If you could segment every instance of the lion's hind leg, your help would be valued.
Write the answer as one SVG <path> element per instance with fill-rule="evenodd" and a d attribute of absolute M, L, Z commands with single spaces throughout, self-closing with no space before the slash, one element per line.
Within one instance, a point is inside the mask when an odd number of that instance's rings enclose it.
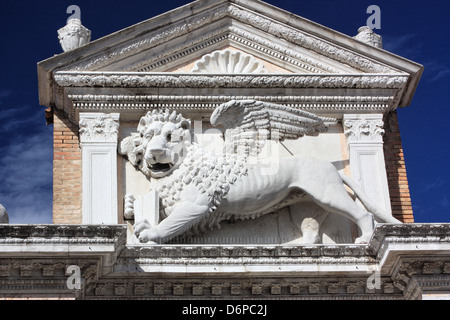
<path fill-rule="evenodd" d="M 318 205 L 328 212 L 339 214 L 349 219 L 357 224 L 361 232 L 361 236 L 356 239 L 356 243 L 367 243 L 369 240 L 374 228 L 373 216 L 358 206 L 349 195 L 342 184 L 330 184 L 323 186 L 311 187 L 307 189 L 304 189 Z"/>

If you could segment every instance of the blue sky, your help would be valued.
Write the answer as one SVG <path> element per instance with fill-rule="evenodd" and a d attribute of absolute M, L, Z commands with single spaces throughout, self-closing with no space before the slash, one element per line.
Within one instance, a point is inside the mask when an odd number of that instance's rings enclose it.
<path fill-rule="evenodd" d="M 11 223 L 52 223 L 52 126 L 45 126 L 44 107 L 39 105 L 36 66 L 38 62 L 62 52 L 57 36 L 57 30 L 64 26 L 67 18 L 66 8 L 73 4 L 80 6 L 83 24 L 92 31 L 94 40 L 190 2 L 169 0 L 161 1 L 138 0 L 118 1 L 90 1 L 84 0 L 60 1 L 4 1 L 0 3 L 1 57 L 0 94 L 0 201 L 9 211 Z M 425 71 L 411 105 L 398 111 L 408 176 L 416 222 L 450 222 L 450 179 L 449 160 L 450 156 L 448 123 L 450 114 L 450 26 L 447 19 L 450 14 L 450 1 L 413 1 L 317 0 L 313 1 L 293 0 L 267 0 L 271 4 L 353 37 L 360 26 L 365 25 L 369 14 L 365 13 L 368 6 L 374 4 L 381 8 L 381 29 L 376 32 L 383 36 L 384 49 L 424 65 Z"/>

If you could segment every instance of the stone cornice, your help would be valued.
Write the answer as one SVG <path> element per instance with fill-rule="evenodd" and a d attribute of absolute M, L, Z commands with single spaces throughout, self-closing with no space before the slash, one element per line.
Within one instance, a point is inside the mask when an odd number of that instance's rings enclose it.
<path fill-rule="evenodd" d="M 73 70 L 99 70 L 117 61 L 165 43 L 177 37 L 192 33 L 197 30 L 205 26 L 209 26 L 227 17 L 245 24 L 272 36 L 283 39 L 289 42 L 343 63 L 363 72 L 369 72 L 390 73 L 395 72 L 393 68 L 379 63 L 372 59 L 368 59 L 362 55 L 343 47 L 309 34 L 303 30 L 297 29 L 247 8 L 231 3 L 225 3 L 178 21 L 174 21 L 169 26 L 165 26 L 152 32 L 144 38 L 133 39 L 125 42 L 109 50 L 108 54 L 100 53 L 96 55 L 93 59 L 78 62 L 69 69 Z M 233 31 L 237 30 L 233 25 Z"/>
<path fill-rule="evenodd" d="M 393 74 L 404 72 L 410 77 L 406 88 L 397 99 L 402 107 L 408 104 L 423 70 L 422 66 L 365 44 L 327 28 L 263 3 L 240 1 L 219 1 L 211 0 L 184 7 L 148 20 L 92 42 L 88 45 L 43 61 L 38 64 L 40 103 L 49 107 L 57 99 L 51 89 L 53 85 L 53 74 L 59 70 L 91 71 L 96 70 L 132 70 L 147 71 L 154 70 L 167 71 L 163 66 L 186 62 L 225 45 L 233 45 L 256 56 L 278 64 L 294 72 L 329 73 L 344 74 L 350 72 Z M 321 59 L 314 58 L 317 54 L 322 55 Z M 146 54 L 147 50 L 152 50 L 152 55 Z"/>
<path fill-rule="evenodd" d="M 126 227 L 119 225 L 112 226 L 110 225 L 0 225 L 0 259 L 26 258 L 41 259 L 81 259 L 80 264 L 83 259 L 90 261 L 95 261 L 99 260 L 101 273 L 105 274 L 110 272 L 117 257 L 125 246 L 126 242 Z"/>
<path fill-rule="evenodd" d="M 445 244 L 450 242 L 450 224 L 446 223 L 424 223 L 420 224 L 379 224 L 375 230 L 369 245 L 369 250 L 374 253 L 382 254 L 383 246 L 388 243 L 418 243 L 420 242 L 432 244 Z"/>
<path fill-rule="evenodd" d="M 125 241 L 126 227 L 121 225 L 58 225 L 54 224 L 48 225 L 36 225 L 32 224 L 26 225 L 21 225 L 7 224 L 5 225 L 0 225 L 0 243 L 4 244 L 14 241 L 20 241 L 24 243 L 36 243 L 48 241 L 63 243 L 74 243 L 81 241 L 85 243 L 108 242 L 113 243 Z"/>
<path fill-rule="evenodd" d="M 181 112 L 198 111 L 204 112 L 206 116 L 221 104 L 233 100 L 255 100 L 287 105 L 291 107 L 300 109 L 311 112 L 323 114 L 337 114 L 350 112 L 369 113 L 383 113 L 391 109 L 394 96 L 377 96 L 357 95 L 353 96 L 299 95 L 269 95 L 266 91 L 266 95 L 255 95 L 251 94 L 243 95 L 215 95 L 213 94 L 205 96 L 193 95 L 135 95 L 113 94 L 69 94 L 68 99 L 72 102 L 73 110 L 88 111 L 100 111 L 107 112 L 110 110 L 120 110 L 123 112 L 150 110 L 156 108 L 167 108 L 171 110 L 177 110 Z"/>
<path fill-rule="evenodd" d="M 450 287 L 450 224 L 382 224 L 377 226 L 368 245 L 315 245 L 303 246 L 269 245 L 126 245 L 126 225 L 1 225 L 0 231 L 0 292 L 14 293 L 19 286 L 28 292 L 60 292 L 68 295 L 64 275 L 60 273 L 69 265 L 75 264 L 82 269 L 82 277 L 86 280 L 81 291 L 76 293 L 78 298 L 121 298 L 196 297 L 259 297 L 265 293 L 269 298 L 286 297 L 298 299 L 309 298 L 374 299 L 420 299 L 424 290 L 428 292 Z"/>

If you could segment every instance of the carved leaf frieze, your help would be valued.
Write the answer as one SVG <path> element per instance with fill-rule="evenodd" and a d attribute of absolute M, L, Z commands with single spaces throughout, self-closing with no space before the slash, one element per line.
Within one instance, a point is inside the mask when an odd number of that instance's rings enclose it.
<path fill-rule="evenodd" d="M 380 74 L 370 75 L 294 75 L 290 74 L 284 75 L 270 75 L 266 74 L 240 75 L 170 74 L 108 73 L 102 73 L 98 72 L 92 73 L 59 72 L 55 75 L 55 79 L 59 86 L 76 87 L 119 87 L 130 88 L 163 87 L 181 88 L 186 87 L 211 88 L 219 87 L 230 88 L 240 88 L 244 87 L 251 88 L 357 88 L 361 89 L 368 88 L 385 88 L 400 89 L 407 83 L 408 76 L 399 74 L 385 75 Z"/>

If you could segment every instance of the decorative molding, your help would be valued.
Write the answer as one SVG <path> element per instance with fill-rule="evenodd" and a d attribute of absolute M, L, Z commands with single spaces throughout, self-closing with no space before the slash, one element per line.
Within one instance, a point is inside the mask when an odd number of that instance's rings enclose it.
<path fill-rule="evenodd" d="M 384 245 L 388 243 L 397 243 L 402 244 L 411 243 L 415 245 L 420 242 L 427 244 L 434 244 L 439 245 L 439 243 L 446 243 L 450 242 L 450 224 L 445 223 L 420 224 L 417 223 L 413 224 L 381 224 L 377 226 L 370 242 L 369 249 L 371 253 L 376 253 L 380 256 L 384 254 L 386 248 Z"/>
<path fill-rule="evenodd" d="M 224 27 L 198 39 L 191 40 L 188 44 L 183 43 L 183 47 L 179 48 L 174 48 L 172 47 L 170 51 L 165 50 L 165 51 L 150 59 L 145 59 L 135 63 L 125 69 L 126 71 L 149 72 L 153 70 L 166 65 L 174 61 L 177 61 L 194 53 L 206 48 L 227 40 L 230 37 L 227 33 L 228 28 Z"/>
<path fill-rule="evenodd" d="M 305 259 L 309 261 L 308 263 L 317 259 L 330 260 L 329 264 L 338 261 L 342 261 L 342 263 L 352 263 L 348 260 L 360 259 L 366 262 L 375 262 L 372 258 L 365 245 L 359 245 L 352 244 L 348 245 L 313 245 L 293 246 L 271 245 L 257 245 L 253 246 L 233 245 L 163 245 L 153 246 L 149 245 L 133 246 L 128 247 L 122 252 L 121 257 L 128 259 L 143 259 L 154 260 L 157 264 L 159 259 L 163 258 L 170 259 L 178 259 L 182 257 L 193 262 L 196 260 L 203 261 L 206 259 L 233 259 L 238 260 L 244 258 L 253 259 L 255 264 L 259 260 L 276 258 L 273 263 L 278 264 L 277 260 L 281 258 L 292 259 Z"/>
<path fill-rule="evenodd" d="M 273 42 L 266 40 L 258 35 L 252 34 L 235 26 L 230 26 L 217 30 L 206 36 L 202 35 L 201 38 L 193 40 L 187 45 L 183 43 L 183 48 L 171 47 L 171 51 L 165 51 L 150 59 L 144 59 L 126 68 L 126 71 L 131 71 L 148 72 L 161 67 L 172 62 L 192 54 L 215 44 L 224 42 L 228 40 L 231 45 L 239 46 L 243 46 L 252 50 L 255 50 L 260 54 L 271 59 L 280 61 L 284 64 L 288 64 L 290 68 L 299 72 L 316 73 L 344 73 L 344 70 L 338 68 L 309 57 L 295 50 L 283 47 Z"/>
<path fill-rule="evenodd" d="M 264 66 L 264 65 L 251 55 L 236 50 L 224 49 L 226 50 L 215 51 L 209 54 L 204 55 L 201 59 L 195 62 L 191 72 L 195 73 L 220 74 L 247 74 L 268 73 Z"/>
<path fill-rule="evenodd" d="M 385 278 L 380 280 L 380 289 L 372 290 L 368 289 L 364 278 L 351 280 L 329 279 L 325 280 L 289 278 L 281 279 L 248 279 L 244 278 L 226 279 L 207 279 L 201 278 L 163 280 L 151 279 L 146 281 L 129 279 L 127 285 L 114 279 L 99 282 L 92 286 L 86 293 L 85 299 L 140 299 L 183 298 L 207 298 L 216 299 L 221 297 L 229 299 L 240 297 L 275 299 L 285 298 L 296 299 L 372 299 L 403 299 L 401 291 L 393 286 L 392 280 Z M 122 286 L 128 290 L 119 292 L 117 288 Z"/>
<path fill-rule="evenodd" d="M 119 118 L 119 114 L 109 115 L 101 113 L 86 113 L 80 115 L 81 119 L 80 120 L 79 127 L 80 139 L 81 143 L 104 142 L 113 142 L 117 143 L 118 132 L 119 124 L 118 122 Z"/>
<path fill-rule="evenodd" d="M 79 128 L 81 145 L 82 161 L 82 222 L 85 224 L 118 224 L 117 166 L 117 149 L 120 114 L 116 113 L 111 114 L 97 113 L 79 113 L 80 119 Z"/>
<path fill-rule="evenodd" d="M 372 202 L 377 204 L 387 214 L 392 215 L 392 210 L 391 205 L 383 146 L 383 136 L 384 132 L 383 113 L 377 114 L 344 114 L 342 122 L 344 133 L 347 139 L 350 167 L 352 173 L 352 177 L 359 185 Z"/>
<path fill-rule="evenodd" d="M 120 241 L 125 245 L 126 230 L 126 226 L 94 225 L 35 225 L 31 224 L 27 225 L 18 225 L 10 224 L 10 225 L 0 225 L 0 243 L 7 243 L 20 242 L 25 244 L 54 243 L 68 244 L 75 243 L 83 244 L 94 243 L 102 243 L 106 242 L 113 243 Z"/>
<path fill-rule="evenodd" d="M 64 294 L 81 299 L 129 299 L 142 298 L 149 299 L 172 298 L 238 298 L 345 299 L 420 299 L 423 293 L 446 290 L 450 287 L 450 224 L 382 224 L 377 226 L 368 245 L 318 245 L 300 246 L 256 245 L 252 246 L 232 245 L 140 245 L 126 246 L 126 225 L 0 225 L 0 295 L 11 296 L 17 294 L 42 295 L 47 293 Z M 82 288 L 76 292 L 67 289 L 65 269 L 70 265 L 77 265 L 81 268 Z M 366 285 L 377 269 L 380 274 L 377 285 L 373 288 Z M 205 276 L 201 269 L 206 265 L 206 261 L 211 263 L 210 276 Z M 241 266 L 240 272 L 236 270 L 230 274 L 222 270 L 231 266 Z M 179 275 L 183 273 L 184 277 L 172 277 L 169 272 Z M 154 272 L 147 269 L 151 263 L 154 267 Z M 308 265 L 318 268 L 312 273 Z M 266 272 L 261 272 L 262 268 L 268 268 Z M 257 268 L 258 272 L 248 271 Z"/>
<path fill-rule="evenodd" d="M 180 110 L 202 110 L 211 112 L 222 103 L 234 100 L 255 100 L 283 104 L 291 107 L 313 112 L 333 112 L 337 113 L 352 112 L 362 112 L 383 113 L 390 109 L 393 96 L 313 96 L 301 95 L 297 96 L 285 95 L 264 96 L 258 95 L 210 95 L 206 96 L 190 95 L 169 95 L 165 96 L 161 95 L 69 95 L 68 99 L 72 101 L 72 105 L 74 109 L 83 111 L 92 110 L 150 110 L 156 108 L 166 108 Z"/>
<path fill-rule="evenodd" d="M 218 87 L 227 88 L 345 88 L 356 88 L 360 89 L 371 88 L 398 89 L 403 88 L 408 79 L 408 75 L 400 74 L 374 74 L 340 75 L 320 74 L 322 75 L 272 74 L 234 75 L 198 74 L 154 73 L 156 74 L 140 73 L 100 72 L 64 72 L 60 71 L 55 74 L 55 80 L 59 86 L 72 87 L 110 87 L 133 88 L 146 88 L 150 87 L 167 88 L 184 88 L 188 87 L 205 88 L 214 88 Z"/>
<path fill-rule="evenodd" d="M 343 70 L 325 63 L 316 59 L 311 58 L 302 53 L 292 49 L 283 47 L 273 42 L 267 40 L 255 34 L 252 34 L 236 26 L 230 26 L 230 34 L 229 36 L 230 40 L 245 46 L 258 50 L 262 54 L 267 55 L 273 59 L 280 60 L 291 65 L 311 73 L 344 73 Z"/>
<path fill-rule="evenodd" d="M 263 16 L 236 6 L 229 6 L 229 12 L 232 17 L 240 21 L 255 27 L 274 36 L 296 44 L 302 47 L 307 48 L 317 53 L 322 54 L 332 59 L 351 66 L 364 72 L 373 73 L 392 73 L 393 69 L 389 68 L 343 48 L 321 39 L 304 33 L 297 29 L 292 28 L 272 20 L 270 20 Z"/>
<path fill-rule="evenodd" d="M 154 101 L 177 102 L 227 102 L 231 100 L 256 100 L 261 101 L 265 99 L 269 102 L 300 103 L 326 103 L 369 103 L 378 104 L 388 103 L 393 100 L 393 96 L 339 96 L 311 95 L 285 96 L 249 95 L 243 96 L 229 95 L 207 95 L 203 96 L 183 95 L 182 96 L 168 95 L 164 96 L 160 95 L 108 95 L 104 94 L 100 95 L 88 94 L 77 95 L 74 94 L 67 97 L 75 102 L 130 102 L 150 102 Z"/>
<path fill-rule="evenodd" d="M 371 115 L 363 116 L 357 119 L 352 119 L 351 115 L 343 121 L 344 129 L 344 133 L 347 138 L 349 143 L 358 142 L 378 142 L 382 143 L 382 138 L 385 132 L 384 128 L 384 123 L 381 119 L 381 115 L 371 119 Z"/>
<path fill-rule="evenodd" d="M 204 11 L 203 12 L 193 16 L 160 28 L 144 38 L 134 39 L 109 50 L 108 54 L 103 53 L 99 53 L 90 60 L 76 63 L 70 67 L 71 70 L 98 70 L 109 65 L 125 58 L 155 47 L 176 38 L 187 34 L 227 17 L 240 21 L 275 37 L 283 39 L 289 42 L 323 55 L 331 59 L 350 66 L 364 72 L 373 73 L 388 73 L 397 72 L 392 67 L 388 67 L 330 42 L 305 33 L 295 28 L 286 25 L 264 16 L 230 3 L 221 5 Z M 235 31 L 239 27 L 229 25 L 230 30 Z M 238 35 L 242 36 L 243 31 Z M 260 42 L 268 43 L 264 40 Z M 328 69 L 332 67 L 322 67 Z M 306 62 L 307 60 L 300 59 Z"/>
<path fill-rule="evenodd" d="M 134 39 L 109 51 L 108 54 L 102 53 L 97 54 L 97 56 L 91 60 L 83 61 L 72 66 L 70 70 L 97 70 L 110 64 L 129 56 L 135 55 L 144 50 L 146 50 L 161 44 L 175 38 L 186 34 L 203 26 L 208 25 L 227 16 L 228 7 L 224 6 L 220 6 L 211 10 L 207 10 L 195 16 L 184 19 L 180 22 L 176 22 L 161 28 L 156 32 L 148 34 L 144 38 L 137 41 Z"/>

